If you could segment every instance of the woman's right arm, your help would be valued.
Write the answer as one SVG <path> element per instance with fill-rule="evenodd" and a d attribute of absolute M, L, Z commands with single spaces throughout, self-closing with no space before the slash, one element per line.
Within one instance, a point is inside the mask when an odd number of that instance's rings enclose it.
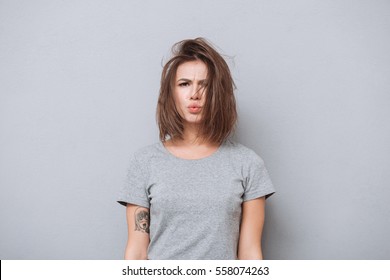
<path fill-rule="evenodd" d="M 126 211 L 127 222 L 128 228 L 128 239 L 125 251 L 125 260 L 145 260 L 148 258 L 147 254 L 147 250 L 150 242 L 149 235 L 150 217 L 149 213 L 149 209 L 136 205 L 131 204 L 127 204 Z"/>

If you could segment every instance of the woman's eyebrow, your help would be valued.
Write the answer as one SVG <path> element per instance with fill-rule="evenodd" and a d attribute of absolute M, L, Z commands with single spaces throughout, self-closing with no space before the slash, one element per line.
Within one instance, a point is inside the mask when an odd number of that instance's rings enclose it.
<path fill-rule="evenodd" d="M 177 80 L 177 82 L 182 81 L 187 82 L 191 82 L 191 80 L 189 79 L 183 78 L 181 78 Z"/>
<path fill-rule="evenodd" d="M 176 81 L 178 82 L 182 81 L 187 82 L 192 82 L 192 80 L 190 79 L 185 78 L 181 78 Z M 207 79 L 201 79 L 203 80 L 198 80 L 198 83 L 202 84 L 206 83 Z"/>

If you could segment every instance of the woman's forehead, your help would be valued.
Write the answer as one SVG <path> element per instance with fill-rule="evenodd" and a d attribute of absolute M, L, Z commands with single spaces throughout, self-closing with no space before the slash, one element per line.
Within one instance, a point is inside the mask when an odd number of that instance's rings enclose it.
<path fill-rule="evenodd" d="M 195 60 L 193 61 L 188 61 L 183 63 L 178 66 L 176 73 L 176 80 L 182 79 L 191 80 L 203 80 L 207 78 L 208 69 L 205 63 L 199 60 Z"/>

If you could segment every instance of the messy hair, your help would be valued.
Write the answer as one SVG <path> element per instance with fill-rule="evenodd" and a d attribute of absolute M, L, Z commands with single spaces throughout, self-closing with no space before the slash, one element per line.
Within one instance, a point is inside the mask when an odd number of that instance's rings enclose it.
<path fill-rule="evenodd" d="M 235 85 L 228 66 L 224 59 L 209 42 L 202 38 L 183 40 L 173 45 L 172 50 L 173 57 L 164 65 L 161 77 L 160 91 L 158 101 L 156 117 L 160 132 L 159 137 L 162 142 L 166 141 L 168 137 L 172 139 L 177 137 L 183 140 L 183 120 L 176 108 L 173 94 L 174 92 L 176 73 L 179 66 L 186 62 L 200 60 L 207 66 L 207 77 L 205 86 L 205 103 L 202 109 L 202 116 L 198 135 L 203 141 L 221 144 L 229 135 L 233 133 L 237 119 L 236 103 L 234 95 Z"/>

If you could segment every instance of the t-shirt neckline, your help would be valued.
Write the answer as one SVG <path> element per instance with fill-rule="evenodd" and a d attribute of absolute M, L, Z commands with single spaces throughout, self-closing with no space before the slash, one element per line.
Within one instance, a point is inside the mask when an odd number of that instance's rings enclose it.
<path fill-rule="evenodd" d="M 164 145 L 160 140 L 158 143 L 158 144 L 161 150 L 171 158 L 181 161 L 186 162 L 198 162 L 208 160 L 213 158 L 217 156 L 221 151 L 226 144 L 226 140 L 222 142 L 222 143 L 217 149 L 216 151 L 209 155 L 208 156 L 197 159 L 187 159 L 179 157 L 171 153 Z"/>

